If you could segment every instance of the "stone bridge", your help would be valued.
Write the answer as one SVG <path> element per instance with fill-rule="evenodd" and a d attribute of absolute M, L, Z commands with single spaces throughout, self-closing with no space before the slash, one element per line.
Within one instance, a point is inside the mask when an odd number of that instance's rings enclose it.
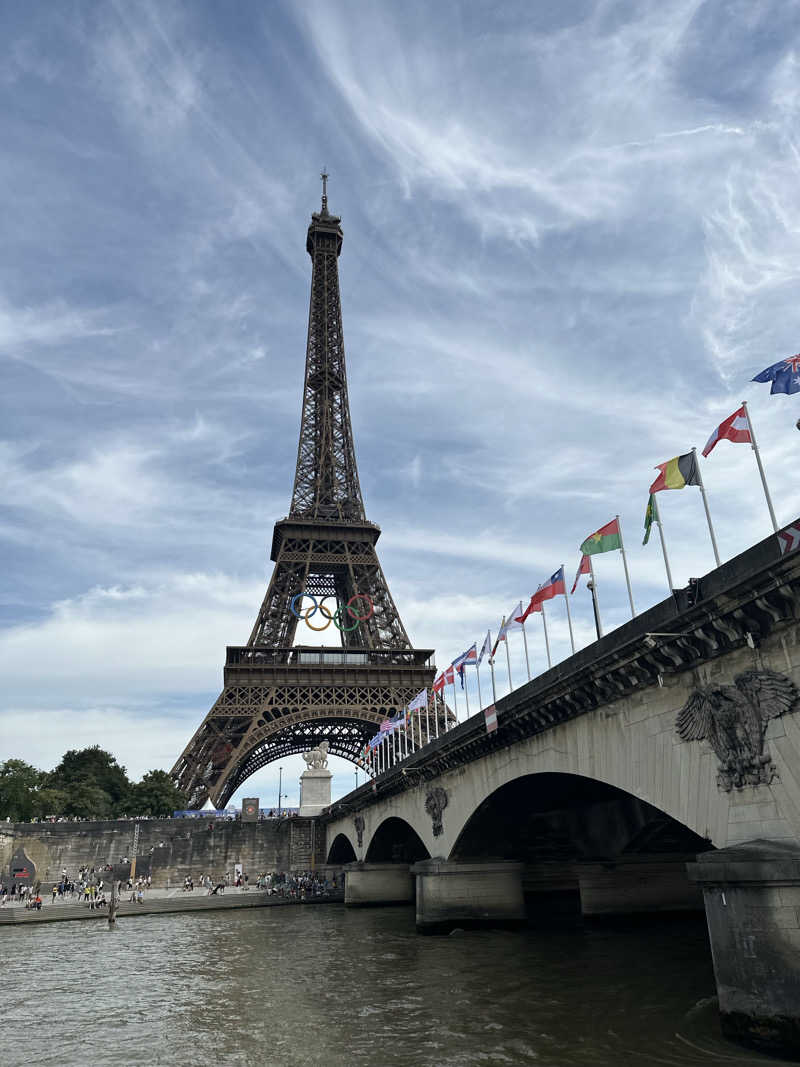
<path fill-rule="evenodd" d="M 595 916 L 647 911 L 682 911 L 706 907 L 723 1017 L 727 1031 L 771 1049 L 800 1050 L 800 621 L 800 536 L 772 536 L 497 702 L 498 729 L 489 734 L 479 713 L 332 806 L 327 817 L 328 862 L 348 863 L 347 902 L 353 905 L 416 900 L 417 929 L 435 932 L 476 923 L 511 924 L 570 911 Z"/>

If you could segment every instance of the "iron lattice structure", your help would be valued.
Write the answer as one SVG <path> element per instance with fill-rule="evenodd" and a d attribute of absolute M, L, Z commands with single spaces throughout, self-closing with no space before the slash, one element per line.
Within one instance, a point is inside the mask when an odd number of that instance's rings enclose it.
<path fill-rule="evenodd" d="M 389 590 L 375 550 L 381 528 L 366 520 L 357 470 L 348 399 L 338 269 L 343 236 L 339 218 L 328 212 L 326 178 L 323 174 L 322 208 L 312 215 L 305 246 L 313 262 L 301 426 L 290 514 L 275 525 L 272 542 L 273 574 L 246 647 L 228 647 L 223 691 L 173 767 L 173 778 L 196 808 L 208 798 L 222 806 L 248 777 L 269 762 L 328 741 L 330 752 L 354 761 L 381 721 L 397 712 L 433 680 L 432 650 L 413 650 Z M 343 630 L 337 647 L 294 646 L 298 619 L 289 608 L 293 598 L 302 592 L 327 598 L 328 611 L 340 610 L 343 624 L 352 625 L 346 606 L 355 595 L 367 595 L 375 612 L 351 630 Z M 358 614 L 367 614 L 364 601 L 355 603 Z"/>

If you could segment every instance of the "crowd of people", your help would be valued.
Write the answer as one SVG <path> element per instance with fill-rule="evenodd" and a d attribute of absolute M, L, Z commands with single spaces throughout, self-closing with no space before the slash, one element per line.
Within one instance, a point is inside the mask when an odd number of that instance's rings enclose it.
<path fill-rule="evenodd" d="M 42 900 L 37 887 L 22 885 L 18 887 L 13 883 L 10 887 L 4 884 L 0 884 L 0 907 L 4 907 L 8 902 L 22 904 L 27 909 L 41 910 Z"/>
<path fill-rule="evenodd" d="M 344 873 L 329 875 L 311 871 L 289 872 L 261 872 L 252 884 L 257 889 L 272 895 L 302 900 L 312 897 L 328 896 L 344 890 Z M 114 882 L 113 868 L 107 864 L 100 868 L 81 866 L 75 876 L 70 876 L 66 868 L 62 869 L 60 880 L 52 885 L 52 903 L 82 903 L 92 911 L 109 907 L 107 877 L 110 872 Z M 217 877 L 203 873 L 197 879 L 187 875 L 182 886 L 184 892 L 193 892 L 196 886 L 210 895 L 224 894 L 226 888 L 249 889 L 251 885 L 250 876 L 237 865 L 236 870 Z M 25 907 L 41 910 L 42 904 L 38 881 L 35 886 L 0 885 L 0 905 L 24 903 Z M 148 874 L 135 880 L 130 877 L 116 882 L 116 898 L 121 901 L 126 891 L 128 902 L 143 904 L 147 891 L 151 888 L 152 876 Z"/>
<path fill-rule="evenodd" d="M 298 899 L 305 899 L 311 896 L 328 896 L 343 889 L 344 874 L 337 875 L 333 874 L 331 878 L 314 872 L 297 872 L 291 873 L 280 872 L 276 873 L 263 873 L 259 875 L 255 883 L 257 888 L 266 890 L 269 895 L 276 895 Z"/>

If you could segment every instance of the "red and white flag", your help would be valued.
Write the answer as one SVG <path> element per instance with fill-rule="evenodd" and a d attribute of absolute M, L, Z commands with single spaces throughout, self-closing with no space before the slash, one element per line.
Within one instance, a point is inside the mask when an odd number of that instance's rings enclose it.
<path fill-rule="evenodd" d="M 490 733 L 496 730 L 498 725 L 496 710 L 494 704 L 484 709 L 485 722 L 486 726 L 486 732 Z"/>
<path fill-rule="evenodd" d="M 433 683 L 432 688 L 435 693 L 439 693 L 443 691 L 445 685 L 445 681 L 444 672 L 440 672 L 436 678 Z"/>
<path fill-rule="evenodd" d="M 719 440 L 727 439 L 735 443 L 752 443 L 752 439 L 748 419 L 743 406 L 732 414 L 715 429 L 709 438 L 702 453 L 705 458 L 709 455 Z"/>
<path fill-rule="evenodd" d="M 455 669 L 452 664 L 443 671 L 444 684 L 451 685 L 455 685 Z"/>
<path fill-rule="evenodd" d="M 583 554 L 581 560 L 570 595 L 574 594 L 578 584 L 581 575 L 590 573 L 590 556 Z"/>

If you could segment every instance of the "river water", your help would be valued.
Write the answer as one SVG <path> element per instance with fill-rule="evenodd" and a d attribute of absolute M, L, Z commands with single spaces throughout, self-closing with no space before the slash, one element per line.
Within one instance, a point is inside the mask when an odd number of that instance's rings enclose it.
<path fill-rule="evenodd" d="M 315 906 L 121 918 L 112 933 L 104 921 L 63 923 L 0 929 L 0 967 L 3 993 L 0 1014 L 0 1064 L 5 1067 L 28 1065 L 246 1065 L 250 1067 L 446 1067 L 535 1064 L 539 1067 L 780 1064 L 722 1040 L 719 1032 L 707 938 L 702 920 L 681 920 L 650 928 L 456 933 L 446 938 L 416 935 L 411 908 L 351 910 L 338 905 Z"/>

